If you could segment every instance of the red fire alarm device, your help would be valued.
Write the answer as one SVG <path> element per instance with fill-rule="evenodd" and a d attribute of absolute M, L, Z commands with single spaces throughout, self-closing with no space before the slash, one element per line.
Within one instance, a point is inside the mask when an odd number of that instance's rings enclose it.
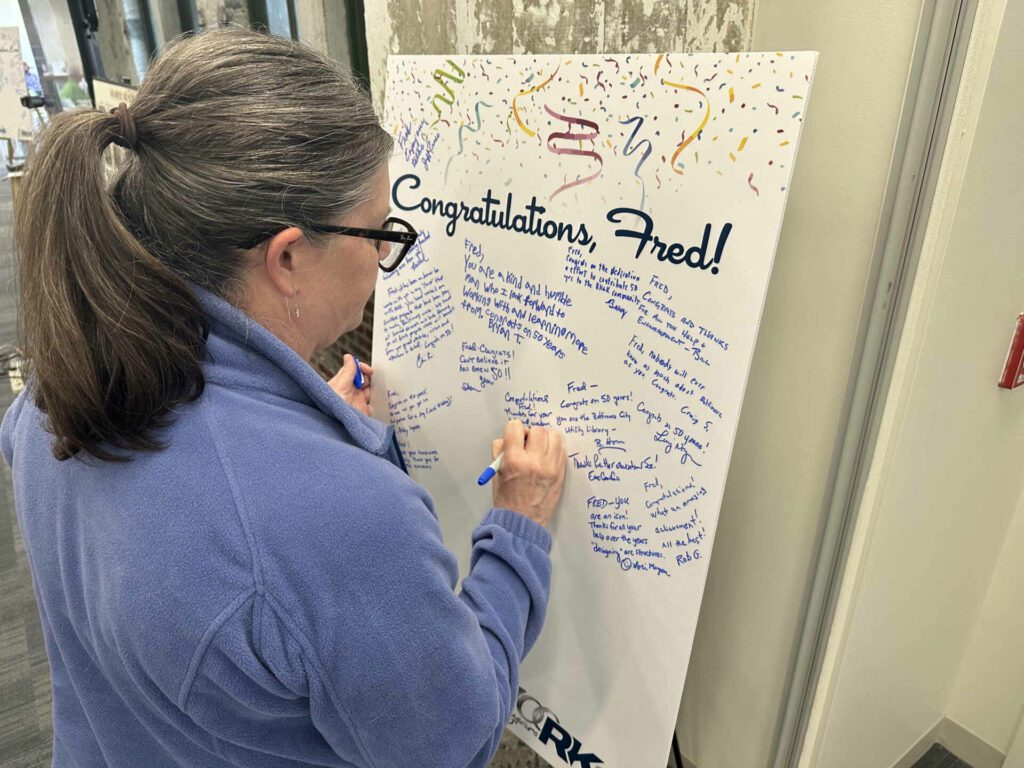
<path fill-rule="evenodd" d="M 998 383 L 999 388 L 1013 389 L 1024 384 L 1024 312 L 1018 316 L 1015 330 L 1012 339 L 1001 377 Z"/>

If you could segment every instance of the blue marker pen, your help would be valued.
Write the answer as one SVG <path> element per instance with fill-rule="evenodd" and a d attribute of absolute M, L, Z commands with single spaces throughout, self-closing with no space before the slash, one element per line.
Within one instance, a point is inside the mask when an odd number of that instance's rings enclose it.
<path fill-rule="evenodd" d="M 503 453 L 502 451 L 495 460 L 482 472 L 477 481 L 479 486 L 482 486 L 488 483 L 497 473 L 500 469 L 502 463 Z"/>
<path fill-rule="evenodd" d="M 358 359 L 353 356 L 355 362 L 356 368 L 356 372 L 354 380 L 354 385 L 357 389 L 362 390 L 364 382 L 360 366 Z"/>

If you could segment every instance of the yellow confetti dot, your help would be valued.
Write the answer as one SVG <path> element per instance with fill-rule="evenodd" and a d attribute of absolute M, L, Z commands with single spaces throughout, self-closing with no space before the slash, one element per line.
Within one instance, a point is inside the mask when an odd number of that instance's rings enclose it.
<path fill-rule="evenodd" d="M 744 136 L 741 140 L 738 146 L 737 151 L 738 152 L 742 151 L 747 143 L 748 137 Z"/>
<path fill-rule="evenodd" d="M 788 145 L 790 143 L 787 139 L 786 141 L 782 141 L 779 145 L 780 147 Z"/>
<path fill-rule="evenodd" d="M 736 158 L 734 154 L 731 152 L 730 151 L 729 156 L 730 160 L 734 162 L 735 162 Z"/>
<path fill-rule="evenodd" d="M 734 91 L 733 87 L 730 86 L 728 93 L 730 103 L 733 103 L 734 99 Z"/>
<path fill-rule="evenodd" d="M 753 89 L 756 89 L 760 87 L 761 87 L 762 83 L 759 82 L 754 84 L 750 87 Z"/>

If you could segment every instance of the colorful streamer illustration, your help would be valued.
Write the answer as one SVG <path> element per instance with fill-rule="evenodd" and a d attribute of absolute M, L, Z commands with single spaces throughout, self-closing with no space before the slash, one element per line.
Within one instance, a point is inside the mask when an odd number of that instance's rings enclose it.
<path fill-rule="evenodd" d="M 437 116 L 431 127 L 435 125 L 440 121 L 442 112 L 441 107 L 437 105 L 438 99 L 450 107 L 454 106 L 455 93 L 452 87 L 445 80 L 449 80 L 456 84 L 462 84 L 465 79 L 465 71 L 449 58 L 447 62 L 456 74 L 439 68 L 434 71 L 433 76 L 434 81 L 445 90 L 447 94 L 441 93 L 432 97 L 431 104 Z"/>
<path fill-rule="evenodd" d="M 556 146 L 552 143 L 558 139 L 575 142 L 589 141 L 594 142 L 600 131 L 598 123 L 579 117 L 572 117 L 561 114 L 544 105 L 545 111 L 551 116 L 568 124 L 568 130 L 563 132 L 552 132 L 547 139 L 547 147 L 549 151 L 557 155 L 571 155 L 587 157 L 597 160 L 599 167 L 597 171 L 590 175 L 562 184 L 552 194 L 549 199 L 553 199 L 562 192 L 572 187 L 587 183 L 597 178 L 603 170 L 603 158 L 598 152 L 591 150 L 585 150 L 574 147 L 562 147 Z M 574 125 L 593 129 L 588 132 L 571 132 Z"/>
<path fill-rule="evenodd" d="M 627 125 L 636 122 L 632 132 L 624 146 L 623 155 L 627 157 L 642 149 L 642 155 L 636 164 L 633 173 L 640 182 L 641 186 L 641 196 L 640 209 L 644 210 L 645 194 L 645 183 L 638 171 L 651 154 L 653 148 L 651 143 L 647 138 L 633 143 L 644 121 L 643 116 L 636 116 L 620 122 L 621 125 Z"/>
<path fill-rule="evenodd" d="M 677 158 L 688 145 L 697 139 L 710 120 L 711 108 L 710 100 L 707 94 L 699 88 L 681 83 L 672 82 L 662 78 L 660 83 L 673 88 L 698 94 L 704 100 L 705 113 L 696 130 L 688 136 L 684 135 L 675 150 L 669 162 L 670 166 L 675 173 L 682 175 L 683 171 L 675 165 Z M 658 72 L 662 60 L 668 61 L 666 54 L 660 54 L 655 62 L 654 75 Z"/>
<path fill-rule="evenodd" d="M 475 127 L 470 127 L 467 123 L 462 123 L 459 128 L 457 134 L 459 148 L 457 153 L 450 158 L 445 168 L 445 183 L 447 184 L 448 178 L 448 174 L 452 161 L 464 152 L 463 135 L 463 130 L 467 129 L 471 132 L 479 132 L 482 125 L 482 121 L 480 113 L 480 106 L 491 108 L 490 104 L 483 101 L 478 101 L 475 105 L 474 109 L 476 118 L 476 123 Z"/>
<path fill-rule="evenodd" d="M 550 83 L 558 73 L 559 69 L 561 65 L 560 64 L 548 78 L 538 85 L 526 90 L 520 91 L 512 100 L 512 112 L 515 119 L 521 129 L 531 138 L 536 136 L 536 132 L 529 128 L 523 121 L 519 114 L 516 101 L 519 97 L 528 96 L 540 90 Z"/>

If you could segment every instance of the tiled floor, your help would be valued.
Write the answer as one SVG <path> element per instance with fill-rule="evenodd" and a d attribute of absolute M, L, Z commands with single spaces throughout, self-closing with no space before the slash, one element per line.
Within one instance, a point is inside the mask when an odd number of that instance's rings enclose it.
<path fill-rule="evenodd" d="M 973 768 L 968 763 L 960 759 L 954 754 L 950 752 L 940 745 L 936 743 L 930 749 L 912 768 Z"/>

